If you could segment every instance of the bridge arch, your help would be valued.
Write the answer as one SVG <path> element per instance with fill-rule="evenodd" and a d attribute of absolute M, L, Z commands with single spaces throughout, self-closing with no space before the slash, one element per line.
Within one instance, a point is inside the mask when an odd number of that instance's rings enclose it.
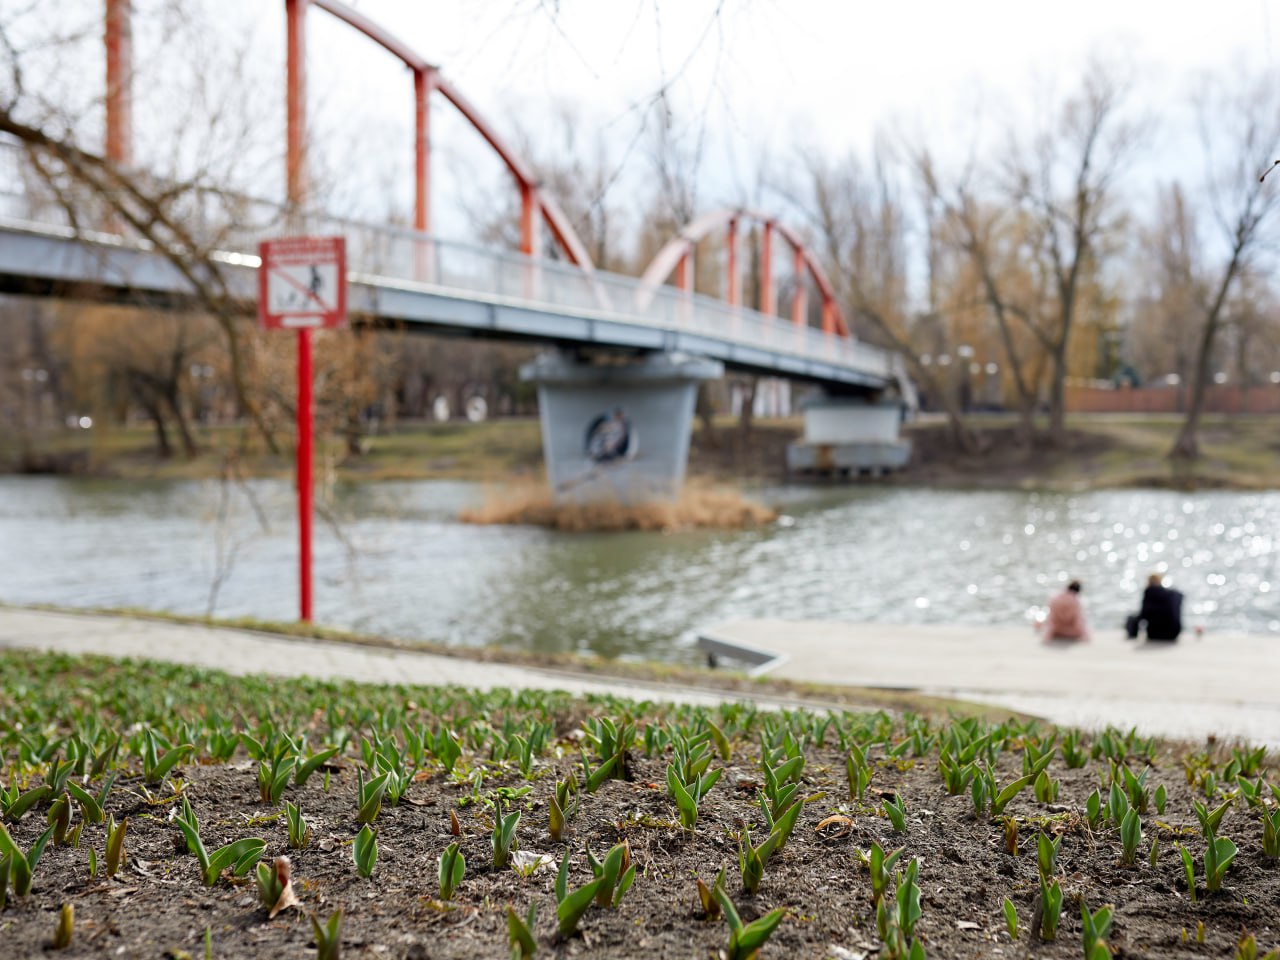
<path fill-rule="evenodd" d="M 732 306 L 741 302 L 739 258 L 739 225 L 746 222 L 762 225 L 760 312 L 773 316 L 777 314 L 777 294 L 773 273 L 773 251 L 775 234 L 791 248 L 794 274 L 797 280 L 796 293 L 792 301 L 792 323 L 803 326 L 807 323 L 807 288 L 802 281 L 811 277 L 822 299 L 822 328 L 824 332 L 846 337 L 852 336 L 833 286 L 821 265 L 797 233 L 771 215 L 745 208 L 722 208 L 702 215 L 691 222 L 659 250 L 641 277 L 645 289 L 654 289 L 663 284 L 674 270 L 678 289 L 689 292 L 693 291 L 693 264 L 697 243 L 705 237 L 721 229 L 725 229 L 727 256 L 724 282 L 725 298 Z"/>
<path fill-rule="evenodd" d="M 543 221 L 557 244 L 570 262 L 587 271 L 594 269 L 589 252 L 558 204 L 543 192 L 532 168 L 512 149 L 466 97 L 431 64 L 398 37 L 362 13 L 337 0 L 284 0 L 286 15 L 286 103 L 287 107 L 286 162 L 287 199 L 294 205 L 304 204 L 308 189 L 306 163 L 306 15 L 312 6 L 328 13 L 370 39 L 401 61 L 412 72 L 415 102 L 415 196 L 414 229 L 429 233 L 431 221 L 430 164 L 430 106 L 432 93 L 437 92 L 453 105 L 498 155 L 515 180 L 521 199 L 521 253 L 540 257 Z M 132 0 L 106 0 L 107 120 L 107 156 L 122 167 L 130 165 L 132 153 L 132 100 L 128 77 L 132 74 Z"/>

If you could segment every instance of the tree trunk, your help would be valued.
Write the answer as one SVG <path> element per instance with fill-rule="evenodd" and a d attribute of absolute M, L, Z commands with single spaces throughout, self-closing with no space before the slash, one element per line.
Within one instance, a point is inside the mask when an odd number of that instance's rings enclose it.
<path fill-rule="evenodd" d="M 1065 434 L 1065 398 L 1066 352 L 1064 343 L 1054 351 L 1052 359 L 1053 365 L 1050 390 L 1049 413 L 1049 443 L 1056 446 L 1063 442 Z"/>
<path fill-rule="evenodd" d="M 162 459 L 171 459 L 173 452 L 165 425 L 162 406 L 152 390 L 136 377 L 130 376 L 130 382 L 131 390 L 136 400 L 146 413 L 152 418 L 154 427 L 157 447 L 157 455 Z"/>
<path fill-rule="evenodd" d="M 165 386 L 164 393 L 165 402 L 172 412 L 180 437 L 184 454 L 187 459 L 194 459 L 198 453 L 198 445 L 195 440 L 186 416 L 182 408 L 177 381 L 172 381 Z"/>

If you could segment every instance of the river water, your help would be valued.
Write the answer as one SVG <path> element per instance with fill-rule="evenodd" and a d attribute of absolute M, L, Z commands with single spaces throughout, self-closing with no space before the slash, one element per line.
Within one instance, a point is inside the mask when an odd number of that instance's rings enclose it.
<path fill-rule="evenodd" d="M 1112 627 L 1136 606 L 1148 573 L 1160 569 L 1187 595 L 1187 619 L 1206 628 L 1280 634 L 1280 492 L 1183 494 L 1163 491 L 1102 491 L 1067 494 L 938 491 L 929 489 L 772 487 L 748 493 L 783 510 L 779 523 L 761 529 L 727 532 L 568 534 L 526 527 L 470 526 L 456 521 L 459 510 L 486 495 L 480 486 L 442 481 L 335 487 L 326 501 L 327 520 L 316 522 L 315 616 L 320 624 L 460 645 L 500 644 L 538 650 L 593 652 L 609 657 L 691 660 L 697 629 L 737 617 L 825 618 L 882 622 L 1026 623 L 1069 577 L 1083 580 L 1085 607 L 1097 627 Z M 288 620 L 297 615 L 295 527 L 291 486 L 285 481 L 255 481 L 245 488 L 198 481 L 141 483 L 75 479 L 0 477 L 0 602 L 119 607 Z"/>

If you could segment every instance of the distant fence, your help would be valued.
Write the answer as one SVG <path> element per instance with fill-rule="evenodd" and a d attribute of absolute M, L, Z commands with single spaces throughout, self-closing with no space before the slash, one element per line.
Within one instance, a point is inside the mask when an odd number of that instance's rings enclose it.
<path fill-rule="evenodd" d="M 1189 389 L 1179 386 L 1101 388 L 1092 386 L 1067 385 L 1066 390 L 1066 409 L 1073 413 L 1184 413 L 1189 400 Z M 1269 384 L 1249 387 L 1216 384 L 1208 387 L 1206 393 L 1205 412 L 1227 414 L 1280 414 L 1280 384 Z"/>

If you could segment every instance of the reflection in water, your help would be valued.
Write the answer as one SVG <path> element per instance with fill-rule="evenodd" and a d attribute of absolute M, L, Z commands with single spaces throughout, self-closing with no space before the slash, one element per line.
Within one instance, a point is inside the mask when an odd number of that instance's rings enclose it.
<path fill-rule="evenodd" d="M 1280 493 L 1206 493 L 1193 496 L 1161 491 L 1109 491 L 1062 495 L 863 488 L 773 488 L 750 493 L 784 511 L 778 524 L 739 531 L 557 533 L 530 527 L 472 526 L 455 519 L 484 492 L 470 484 L 426 482 L 338 487 L 328 509 L 337 526 L 317 523 L 316 615 L 322 623 L 365 631 L 466 645 L 497 643 L 548 651 L 569 650 L 645 658 L 688 659 L 695 630 L 720 620 L 752 616 L 834 618 L 854 621 L 1024 623 L 1067 578 L 1082 579 L 1087 612 L 1100 629 L 1119 624 L 1137 603 L 1147 574 L 1158 569 L 1186 593 L 1189 619 L 1208 628 L 1280 633 Z M 2 478 L 0 482 L 0 601 L 85 606 L 134 606 L 202 615 L 221 572 L 216 614 L 286 620 L 296 616 L 296 551 L 292 493 L 288 482 L 256 481 L 247 488 L 269 524 L 264 530 L 245 490 L 235 488 L 225 520 L 219 521 L 217 483 L 184 482 L 140 484 L 42 478 Z"/>

